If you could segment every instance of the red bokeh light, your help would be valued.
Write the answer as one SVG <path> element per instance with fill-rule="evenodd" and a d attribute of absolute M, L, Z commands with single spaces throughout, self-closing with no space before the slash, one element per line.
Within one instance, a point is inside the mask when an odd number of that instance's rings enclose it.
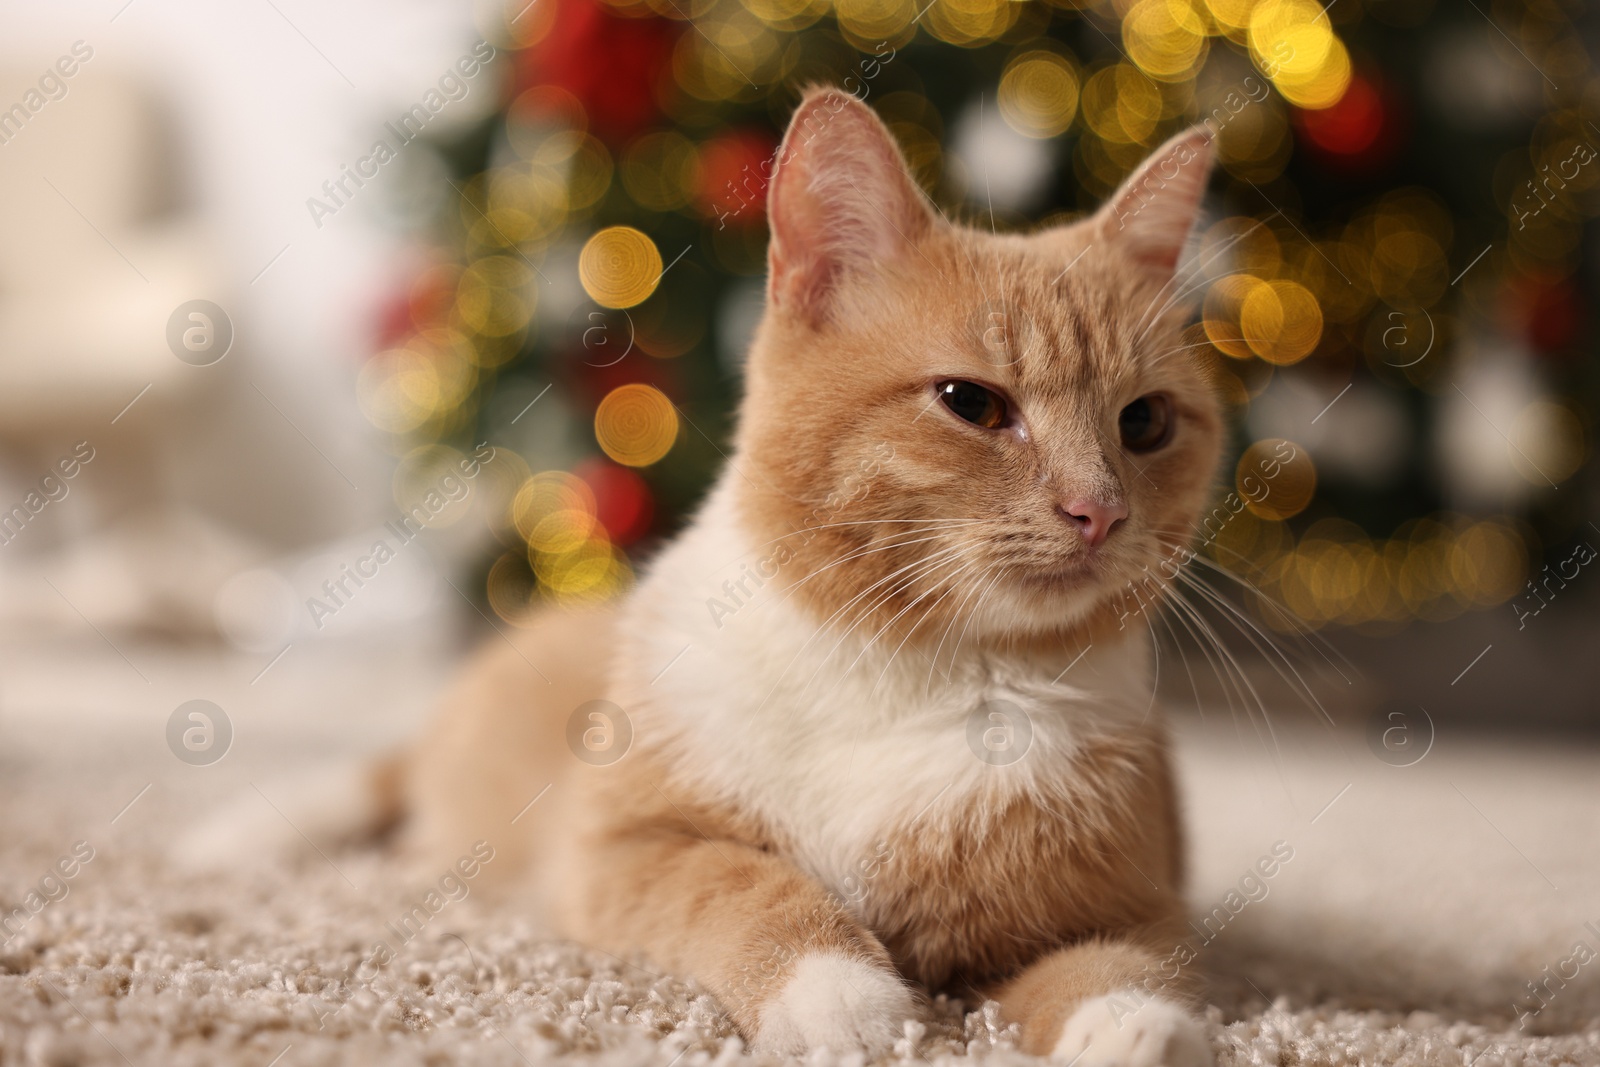
<path fill-rule="evenodd" d="M 1399 143 L 1399 113 L 1388 92 L 1375 75 L 1356 74 L 1339 100 L 1330 108 L 1315 110 L 1294 110 L 1294 121 L 1303 142 L 1323 158 L 1348 170 L 1371 170 L 1385 162 Z"/>
<path fill-rule="evenodd" d="M 701 148 L 702 182 L 699 199 L 702 210 L 709 216 L 747 224 L 764 220 L 768 184 L 771 177 L 777 144 L 766 134 L 750 131 L 723 134 Z"/>
<path fill-rule="evenodd" d="M 634 471 L 603 459 L 592 458 L 578 464 L 573 473 L 588 485 L 595 495 L 597 518 L 615 544 L 625 546 L 636 541 L 649 531 L 654 513 L 653 498 L 646 482 Z"/>

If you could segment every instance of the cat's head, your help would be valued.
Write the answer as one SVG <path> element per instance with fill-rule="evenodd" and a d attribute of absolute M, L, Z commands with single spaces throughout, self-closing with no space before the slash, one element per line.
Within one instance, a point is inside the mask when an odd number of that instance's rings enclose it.
<path fill-rule="evenodd" d="M 894 618 L 897 632 L 935 640 L 958 624 L 968 640 L 1056 632 L 1133 609 L 1130 581 L 1150 595 L 1150 579 L 1192 537 L 1211 488 L 1224 430 L 1218 400 L 1180 334 L 1191 293 L 1174 271 L 1207 183 L 1213 151 L 1204 130 L 1191 130 L 1159 148 L 1098 213 L 1080 221 L 1027 235 L 997 235 L 947 222 L 920 194 L 890 133 L 867 106 L 844 92 L 824 88 L 805 95 L 779 152 L 769 192 L 770 248 L 766 314 L 751 350 L 734 473 L 742 519 L 758 543 L 782 546 L 778 570 L 820 620 L 876 628 Z"/>

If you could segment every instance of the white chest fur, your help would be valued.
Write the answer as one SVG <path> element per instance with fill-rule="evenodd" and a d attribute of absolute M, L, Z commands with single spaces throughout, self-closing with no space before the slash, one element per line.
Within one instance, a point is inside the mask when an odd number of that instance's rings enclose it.
<path fill-rule="evenodd" d="M 1062 649 L 1058 662 L 1033 662 L 976 651 L 935 667 L 921 652 L 878 638 L 868 627 L 840 636 L 845 624 L 822 625 L 783 593 L 780 581 L 736 583 L 759 558 L 733 523 L 726 491 L 719 491 L 690 531 L 660 558 L 629 608 L 618 696 L 633 717 L 639 743 L 660 742 L 703 798 L 756 815 L 792 848 L 797 863 L 848 900 L 890 837 L 911 830 L 932 832 L 1021 790 L 1044 790 L 1070 772 L 1075 733 L 1087 723 L 1140 717 L 1150 709 L 1147 651 L 1134 640 L 1091 650 L 1062 677 L 1055 677 L 1082 649 Z"/>

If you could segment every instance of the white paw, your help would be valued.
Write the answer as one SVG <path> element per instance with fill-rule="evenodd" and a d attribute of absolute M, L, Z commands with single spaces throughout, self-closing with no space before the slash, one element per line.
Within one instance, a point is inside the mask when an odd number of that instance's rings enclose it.
<path fill-rule="evenodd" d="M 1170 1001 L 1152 998 L 1131 989 L 1084 1001 L 1068 1019 L 1051 1057 L 1078 1067 L 1213 1067 L 1213 1054 L 1201 1021 Z"/>
<path fill-rule="evenodd" d="M 761 1009 L 759 1028 L 753 1043 L 754 1050 L 796 1056 L 822 1047 L 838 1054 L 865 1051 L 869 1060 L 890 1052 L 906 1021 L 916 1017 L 916 1003 L 908 987 L 891 971 L 836 952 L 814 952 L 801 956 L 781 990 Z"/>

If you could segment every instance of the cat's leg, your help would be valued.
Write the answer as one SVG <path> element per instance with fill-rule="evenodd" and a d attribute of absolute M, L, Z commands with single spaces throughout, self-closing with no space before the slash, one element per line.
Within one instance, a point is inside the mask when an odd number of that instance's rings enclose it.
<path fill-rule="evenodd" d="M 1001 1005 L 1004 1019 L 1021 1023 L 1023 1051 L 1083 1067 L 1210 1067 L 1214 1056 L 1201 1021 L 1194 1012 L 1196 983 L 1171 953 L 1155 950 L 1149 942 L 1112 938 L 1098 938 L 1052 952 L 991 993 Z"/>
<path fill-rule="evenodd" d="M 611 833 L 601 842 L 586 846 L 573 868 L 584 873 L 563 907 L 572 937 L 618 954 L 640 949 L 661 966 L 695 977 L 721 1001 L 754 1049 L 792 1055 L 824 1047 L 841 1054 L 863 1049 L 872 1057 L 889 1051 L 908 1019 L 918 1016 L 918 999 L 894 967 L 884 947 L 819 884 L 776 855 L 729 839 L 708 839 L 688 830 L 652 828 Z"/>

